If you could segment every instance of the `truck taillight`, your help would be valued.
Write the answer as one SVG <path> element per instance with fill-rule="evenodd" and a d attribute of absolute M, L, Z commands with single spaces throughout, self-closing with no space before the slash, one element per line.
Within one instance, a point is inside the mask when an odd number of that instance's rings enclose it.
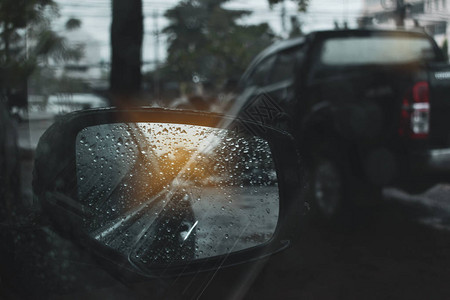
<path fill-rule="evenodd" d="M 416 83 L 410 91 L 405 96 L 402 103 L 401 119 L 399 131 L 400 135 L 408 137 L 412 139 L 426 139 L 429 133 L 430 115 L 429 88 L 428 82 L 424 81 Z"/>

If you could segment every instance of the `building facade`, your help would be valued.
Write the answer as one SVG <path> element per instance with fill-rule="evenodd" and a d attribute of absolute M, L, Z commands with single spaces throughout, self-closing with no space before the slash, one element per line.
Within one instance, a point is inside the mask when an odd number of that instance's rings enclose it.
<path fill-rule="evenodd" d="M 444 42 L 449 40 L 450 34 L 450 0 L 404 0 L 406 7 L 406 11 L 404 23 L 406 28 L 422 28 L 428 33 L 433 36 L 439 46 L 443 46 Z M 384 28 L 396 28 L 396 0 L 364 0 L 363 10 L 362 15 L 366 25 L 371 24 L 372 26 Z"/>
<path fill-rule="evenodd" d="M 78 60 L 68 60 L 63 63 L 58 63 L 54 64 L 55 74 L 58 78 L 64 77 L 77 79 L 81 79 L 91 87 L 105 89 L 107 84 L 104 73 L 107 72 L 107 67 L 102 64 L 101 55 L 101 46 L 100 42 L 94 39 L 86 30 L 81 28 L 73 30 L 66 30 L 59 33 L 65 38 L 69 46 L 74 47 L 80 47 L 83 51 L 82 57 Z"/>

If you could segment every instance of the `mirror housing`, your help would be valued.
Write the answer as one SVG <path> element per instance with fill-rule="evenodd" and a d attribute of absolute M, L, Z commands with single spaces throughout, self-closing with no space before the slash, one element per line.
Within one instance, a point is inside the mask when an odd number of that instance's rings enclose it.
<path fill-rule="evenodd" d="M 69 114 L 61 118 L 47 130 L 41 138 L 36 151 L 35 166 L 33 173 L 33 192 L 43 211 L 59 233 L 71 239 L 97 257 L 119 276 L 133 281 L 140 278 L 167 276 L 175 276 L 217 269 L 263 258 L 285 249 L 296 236 L 296 227 L 300 222 L 304 207 L 301 195 L 301 179 L 298 158 L 293 138 L 288 134 L 263 125 L 233 118 L 218 114 L 150 108 L 138 108 L 125 110 L 113 108 L 82 111 Z M 86 231 L 86 220 L 92 220 L 100 213 L 88 209 L 81 201 L 78 187 L 80 183 L 77 173 L 77 138 L 84 129 L 91 127 L 118 123 L 131 124 L 146 123 L 156 123 L 200 126 L 217 129 L 225 129 L 236 134 L 257 137 L 268 142 L 276 171 L 279 198 L 278 221 L 270 239 L 254 246 L 236 251 L 232 249 L 225 253 L 197 258 L 189 257 L 183 261 L 164 261 L 147 265 L 140 262 L 95 238 Z M 179 208 L 183 195 L 175 193 L 173 197 L 175 206 Z"/>

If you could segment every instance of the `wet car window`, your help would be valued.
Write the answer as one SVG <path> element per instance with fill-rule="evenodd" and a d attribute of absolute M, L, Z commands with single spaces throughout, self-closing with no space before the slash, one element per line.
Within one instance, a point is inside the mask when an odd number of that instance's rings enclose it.
<path fill-rule="evenodd" d="M 278 186 L 275 168 L 269 145 L 262 139 L 241 136 L 231 131 L 200 126 L 157 123 L 138 123 L 134 124 L 115 124 L 87 127 L 78 134 L 76 151 L 78 190 L 80 201 L 93 217 L 87 218 L 84 224 L 89 235 L 125 255 L 133 255 L 135 259 L 151 261 L 165 260 L 170 262 L 192 258 L 205 258 L 254 247 L 271 239 L 277 226 L 279 214 Z M 166 212 L 171 220 L 191 214 L 185 221 L 186 228 L 178 234 L 169 225 L 157 230 L 159 215 Z M 182 252 L 155 248 L 155 240 L 161 240 L 163 232 L 176 243 L 179 238 L 185 246 Z M 173 205 L 169 196 L 181 190 L 184 204 L 190 208 L 181 209 L 182 204 Z M 252 152 L 253 146 L 258 150 Z"/>
<path fill-rule="evenodd" d="M 446 0 L 23 0 L 0 0 L 0 299 L 368 299 L 446 299 L 450 293 L 450 71 L 449 57 L 450 5 Z M 65 125 L 70 124 L 79 129 L 71 138 Z M 152 112 L 152 118 L 142 118 L 141 111 Z M 225 126 L 237 121 L 243 128 Z M 56 124 L 60 130 L 43 133 Z M 81 114 L 86 118 L 73 125 Z M 44 173 L 52 180 L 41 179 Z"/>
<path fill-rule="evenodd" d="M 261 87 L 267 85 L 269 77 L 271 73 L 274 63 L 275 65 L 276 57 L 272 56 L 264 60 L 257 66 L 249 77 L 247 83 L 248 86 L 257 86 Z"/>
<path fill-rule="evenodd" d="M 282 52 L 279 54 L 270 75 L 270 83 L 276 83 L 287 80 L 292 80 L 294 77 L 296 68 L 298 68 L 301 62 L 304 55 L 304 48 L 299 47 L 297 48 Z"/>

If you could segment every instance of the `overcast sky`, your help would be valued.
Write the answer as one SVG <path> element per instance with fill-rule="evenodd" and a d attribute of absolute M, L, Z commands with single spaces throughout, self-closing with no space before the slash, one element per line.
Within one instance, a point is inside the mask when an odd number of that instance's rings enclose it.
<path fill-rule="evenodd" d="M 110 4 L 112 0 L 56 0 L 61 10 L 61 16 L 59 26 L 70 17 L 81 18 L 83 31 L 86 36 L 86 40 L 95 40 L 100 46 L 100 57 L 105 61 L 109 61 L 110 56 L 109 45 L 109 29 L 111 21 Z M 295 4 L 286 0 L 286 23 L 289 29 L 290 22 L 288 16 L 297 15 L 303 24 L 304 31 L 308 32 L 313 30 L 333 28 L 333 24 L 335 20 L 342 24 L 346 19 L 351 27 L 355 27 L 357 17 L 361 10 L 363 0 L 311 0 L 311 4 L 307 14 L 298 14 Z M 153 61 L 155 57 L 155 37 L 153 33 L 157 26 L 160 31 L 167 24 L 167 20 L 162 16 L 166 10 L 176 5 L 179 0 L 144 0 L 145 32 L 143 54 L 144 61 Z M 224 7 L 248 9 L 254 13 L 250 16 L 245 18 L 240 21 L 245 24 L 252 24 L 264 22 L 268 22 L 273 30 L 278 34 L 282 34 L 281 5 L 275 5 L 271 11 L 266 0 L 231 0 Z M 166 37 L 161 35 L 158 57 L 161 61 L 165 56 Z"/>

